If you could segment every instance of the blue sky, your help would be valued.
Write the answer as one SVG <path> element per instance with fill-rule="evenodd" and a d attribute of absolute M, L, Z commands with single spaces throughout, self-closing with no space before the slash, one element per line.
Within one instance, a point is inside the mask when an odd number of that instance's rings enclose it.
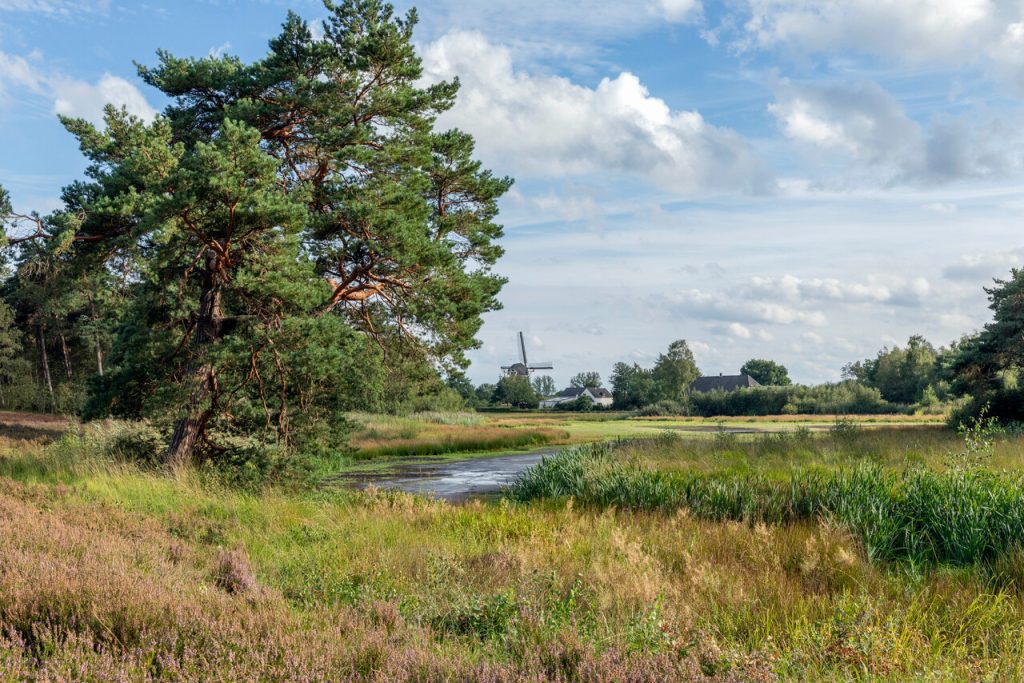
<path fill-rule="evenodd" d="M 417 41 L 428 80 L 459 76 L 464 86 L 458 105 L 440 123 L 473 132 L 486 165 L 518 181 L 501 206 L 507 252 L 498 269 L 511 280 L 502 296 L 505 309 L 487 315 L 469 375 L 477 382 L 492 381 L 515 353 L 515 332 L 524 330 L 534 358 L 554 361 L 559 382 L 584 369 L 607 374 L 617 359 L 649 364 L 674 338 L 688 339 L 704 372 L 734 372 L 750 357 L 770 357 L 787 364 L 796 380 L 813 382 L 837 379 L 842 365 L 920 332 L 941 345 L 981 326 L 989 318 L 982 287 L 1024 261 L 1024 239 L 1020 238 L 1024 160 L 1024 8 L 1018 1 L 980 0 L 724 0 L 488 0 L 436 0 L 420 3 Z M 327 13 L 318 1 L 0 0 L 0 179 L 20 209 L 53 209 L 61 186 L 77 178 L 84 166 L 73 142 L 56 121 L 57 112 L 95 119 L 107 101 L 151 117 L 166 103 L 137 79 L 132 62 L 153 63 L 158 47 L 180 55 L 232 54 L 257 59 L 291 7 L 315 25 Z"/>

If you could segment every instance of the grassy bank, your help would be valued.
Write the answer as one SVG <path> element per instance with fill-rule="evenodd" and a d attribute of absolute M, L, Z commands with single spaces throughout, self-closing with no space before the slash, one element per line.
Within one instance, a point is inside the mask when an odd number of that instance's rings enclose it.
<path fill-rule="evenodd" d="M 397 494 L 265 491 L 257 496 L 219 487 L 192 474 L 142 470 L 104 456 L 104 435 L 89 433 L 44 445 L 42 439 L 0 438 L 0 679 L 100 680 L 156 678 L 170 680 L 669 680 L 882 679 L 1018 680 L 1024 673 L 1024 600 L 1013 582 L 996 582 L 980 565 L 918 564 L 873 560 L 860 536 L 837 521 L 806 514 L 778 524 L 715 518 L 688 510 L 592 505 L 570 498 L 457 506 Z M 682 475 L 691 449 L 704 449 L 701 460 L 716 453 L 771 485 L 790 473 L 761 469 L 764 443 L 664 438 L 627 447 L 617 456 L 636 467 Z M 911 472 L 895 465 L 899 455 L 820 434 L 807 447 L 807 459 L 831 457 L 822 477 L 868 458 L 891 464 L 885 472 Z M 924 439 L 937 458 L 947 436 L 910 432 L 872 436 L 875 446 Z"/>
<path fill-rule="evenodd" d="M 1015 584 L 1024 579 L 1019 565 L 1024 537 L 1024 473 L 955 469 L 939 472 L 920 467 L 893 471 L 871 462 L 831 470 L 805 468 L 783 477 L 761 472 L 711 472 L 650 469 L 635 461 L 622 461 L 611 445 L 570 448 L 529 471 L 508 494 L 518 501 L 571 498 L 585 505 L 667 512 L 684 511 L 706 520 L 789 525 L 800 522 L 835 523 L 854 534 L 872 559 L 972 565 L 982 563 L 999 566 Z"/>

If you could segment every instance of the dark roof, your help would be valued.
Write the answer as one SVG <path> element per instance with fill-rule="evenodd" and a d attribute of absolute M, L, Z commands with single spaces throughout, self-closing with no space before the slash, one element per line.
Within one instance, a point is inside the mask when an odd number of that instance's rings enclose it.
<path fill-rule="evenodd" d="M 738 389 L 760 386 L 759 383 L 747 374 L 741 374 L 739 375 L 729 375 L 709 376 L 701 377 L 691 383 L 690 387 L 695 391 L 702 392 L 708 392 L 716 390 L 732 391 Z"/>
<path fill-rule="evenodd" d="M 577 398 L 583 394 L 588 388 L 570 387 L 560 392 L 557 396 L 565 398 Z M 596 398 L 612 398 L 612 393 L 607 389 L 602 387 L 600 388 L 590 388 L 591 394 Z"/>

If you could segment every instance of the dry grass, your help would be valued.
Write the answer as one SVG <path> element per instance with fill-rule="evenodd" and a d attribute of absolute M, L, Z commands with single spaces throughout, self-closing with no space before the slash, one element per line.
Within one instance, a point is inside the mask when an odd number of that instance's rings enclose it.
<path fill-rule="evenodd" d="M 569 432 L 551 428 L 531 428 L 520 425 L 495 424 L 473 414 L 453 413 L 425 413 L 406 417 L 360 414 L 352 415 L 359 426 L 351 442 L 356 451 L 356 457 L 362 459 L 384 456 L 437 455 L 456 453 L 511 450 L 569 442 Z"/>

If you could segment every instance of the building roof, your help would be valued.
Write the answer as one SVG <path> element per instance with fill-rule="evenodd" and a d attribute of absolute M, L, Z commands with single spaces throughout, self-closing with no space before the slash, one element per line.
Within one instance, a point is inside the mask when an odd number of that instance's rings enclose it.
<path fill-rule="evenodd" d="M 732 391 L 738 389 L 760 386 L 760 384 L 750 376 L 746 374 L 740 374 L 738 375 L 729 375 L 709 376 L 701 377 L 691 383 L 690 387 L 695 391 L 706 392 L 717 390 Z"/>
<path fill-rule="evenodd" d="M 612 398 L 612 393 L 607 389 L 602 387 L 596 388 L 588 388 L 570 387 L 560 392 L 557 397 L 570 399 L 577 398 L 585 393 L 588 389 L 593 398 Z"/>

